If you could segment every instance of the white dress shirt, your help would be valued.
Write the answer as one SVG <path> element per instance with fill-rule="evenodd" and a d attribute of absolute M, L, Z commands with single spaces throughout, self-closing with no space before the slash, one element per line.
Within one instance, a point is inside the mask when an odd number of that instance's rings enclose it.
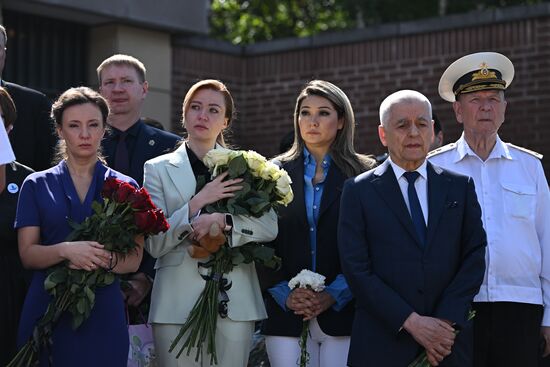
<path fill-rule="evenodd" d="M 428 220 L 428 208 L 427 185 L 427 161 L 424 161 L 416 170 L 420 175 L 415 182 L 415 187 L 422 211 L 425 223 L 427 224 Z M 388 157 L 388 160 L 392 168 L 397 180 L 405 201 L 409 214 L 411 213 L 410 208 L 408 197 L 408 180 L 402 175 L 407 171 L 395 164 L 391 159 L 391 157 Z"/>
<path fill-rule="evenodd" d="M 436 150 L 429 158 L 430 162 L 445 168 L 470 176 L 474 179 L 476 192 L 482 211 L 482 219 L 487 235 L 488 244 L 486 250 L 486 270 L 483 283 L 474 301 L 479 302 L 494 302 L 503 301 L 545 305 L 542 325 L 550 327 L 550 192 L 539 157 L 534 153 L 501 141 L 498 136 L 495 146 L 486 161 L 481 160 L 469 146 L 463 135 L 457 142 Z"/>

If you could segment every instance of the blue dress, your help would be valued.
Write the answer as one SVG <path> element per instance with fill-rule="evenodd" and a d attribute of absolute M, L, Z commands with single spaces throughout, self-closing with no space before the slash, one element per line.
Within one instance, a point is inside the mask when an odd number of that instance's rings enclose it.
<path fill-rule="evenodd" d="M 15 227 L 39 226 L 42 245 L 50 245 L 63 242 L 71 230 L 67 219 L 80 223 L 92 213 L 91 204 L 94 200 L 101 201 L 100 195 L 104 180 L 108 177 L 113 176 L 137 186 L 132 179 L 106 167 L 98 161 L 95 167 L 94 175 L 85 200 L 81 203 L 69 173 L 67 163 L 63 162 L 47 170 L 29 175 L 23 184 L 19 198 L 15 223 Z M 53 333 L 53 346 L 51 352 L 53 366 L 58 367 L 90 366 L 97 367 L 122 367 L 127 365 L 129 341 L 124 305 L 118 280 L 109 286 L 97 289 L 95 305 L 89 318 L 75 332 L 71 327 L 71 316 L 66 314 L 62 316 Z M 50 296 L 44 289 L 45 270 L 34 271 L 31 284 L 25 300 L 18 332 L 18 343 L 19 347 L 29 340 L 37 320 L 43 315 L 50 300 Z M 48 366 L 48 353 L 42 350 L 39 366 Z"/>

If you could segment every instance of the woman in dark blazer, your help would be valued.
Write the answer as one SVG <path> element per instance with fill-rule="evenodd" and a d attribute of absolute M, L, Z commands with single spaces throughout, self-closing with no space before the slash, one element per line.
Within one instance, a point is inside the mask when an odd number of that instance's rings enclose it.
<path fill-rule="evenodd" d="M 28 285 L 29 275 L 23 268 L 19 256 L 17 244 L 17 233 L 13 226 L 15 218 L 18 197 L 21 186 L 24 180 L 33 170 L 15 161 L 7 164 L 0 164 L 0 279 L 0 294 L 4 296 L 0 298 L 0 366 L 4 366 L 16 355 L 16 338 L 19 319 Z M 5 128 L 7 133 L 11 131 L 17 115 L 15 105 L 10 95 L 4 88 L 0 86 L 0 113 L 4 122 L 4 126 L 0 128 Z"/>
<path fill-rule="evenodd" d="M 262 332 L 266 337 L 266 344 L 271 366 L 280 367 L 294 365 L 301 354 L 298 342 L 303 320 L 310 320 L 310 334 L 307 346 L 310 357 L 309 366 L 345 366 L 353 318 L 353 298 L 341 271 L 337 245 L 337 228 L 341 190 L 345 180 L 375 166 L 371 158 L 355 153 L 353 145 L 355 121 L 353 111 L 348 98 L 338 87 L 326 81 L 315 80 L 308 83 L 297 98 L 294 116 L 295 135 L 293 144 L 289 151 L 275 158 L 290 175 L 295 198 L 291 204 L 279 212 L 279 233 L 273 244 L 282 261 L 282 269 L 273 273 L 262 271 L 261 278 L 263 285 L 267 288 L 266 303 L 268 318 L 262 325 Z M 290 290 L 287 282 L 303 269 L 309 269 L 326 277 L 324 291 L 318 293 L 304 289 Z"/>

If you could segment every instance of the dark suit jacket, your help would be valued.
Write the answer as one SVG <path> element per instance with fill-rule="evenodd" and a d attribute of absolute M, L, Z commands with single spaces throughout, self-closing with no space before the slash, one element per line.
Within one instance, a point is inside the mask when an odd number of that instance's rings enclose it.
<path fill-rule="evenodd" d="M 14 101 L 17 111 L 17 117 L 14 124 L 14 128 L 10 134 L 10 141 L 16 157 L 17 161 L 32 168 L 37 171 L 46 169 L 52 167 L 52 160 L 57 138 L 53 124 L 49 117 L 51 108 L 51 104 L 45 95 L 35 90 L 18 85 L 13 83 L 2 81 L 0 85 L 6 89 Z"/>
<path fill-rule="evenodd" d="M 311 269 L 311 262 L 309 230 L 305 205 L 304 192 L 304 162 L 301 158 L 282 165 L 291 177 L 294 200 L 286 207 L 282 207 L 279 211 L 279 230 L 277 238 L 271 245 L 275 247 L 278 255 L 282 258 L 282 267 L 279 272 L 268 274 L 265 269 L 259 269 L 259 275 L 264 288 L 270 287 L 283 280 L 288 281 L 303 269 Z M 336 243 L 340 196 L 343 184 L 346 178 L 333 161 L 328 171 L 322 197 L 317 229 L 317 245 L 316 272 L 326 276 L 325 284 L 330 284 L 341 271 L 338 251 Z M 263 323 L 261 332 L 268 335 L 291 336 L 298 337 L 302 327 L 302 318 L 295 315 L 291 310 L 285 311 L 279 306 L 270 294 L 265 295 L 268 318 Z M 327 334 L 335 336 L 350 336 L 354 305 L 352 300 L 341 311 L 337 312 L 330 308 L 318 316 L 317 320 L 322 330 Z"/>
<path fill-rule="evenodd" d="M 130 172 L 127 174 L 134 179 L 141 187 L 143 183 L 143 169 L 144 163 L 148 160 L 170 152 L 174 149 L 177 143 L 181 139 L 178 135 L 152 127 L 139 120 L 135 123 L 142 125 L 138 134 L 135 147 L 130 157 Z M 107 134 L 102 142 L 103 152 L 107 161 L 108 166 L 113 167 L 117 141 L 111 134 Z"/>
<path fill-rule="evenodd" d="M 178 135 L 152 127 L 139 120 L 136 123 L 142 124 L 136 142 L 134 150 L 130 157 L 130 172 L 127 174 L 134 179 L 141 187 L 143 184 L 144 163 L 148 160 L 170 152 L 174 149 L 177 143 L 181 139 Z M 114 167 L 114 156 L 116 149 L 117 141 L 111 134 L 107 134 L 102 142 L 103 152 L 107 161 L 107 166 Z M 143 272 L 152 277 L 154 276 L 154 264 L 155 260 L 145 251 L 138 272 Z"/>
<path fill-rule="evenodd" d="M 343 271 L 356 299 L 356 310 L 348 362 L 349 366 L 381 366 L 398 367 L 407 366 L 422 349 L 405 330 L 400 330 L 407 317 L 414 311 L 421 315 L 450 320 L 459 328 L 465 326 L 470 305 L 481 284 L 485 268 L 484 258 L 486 239 L 481 220 L 481 210 L 476 197 L 473 179 L 452 173 L 428 163 L 428 210 L 427 243 L 424 247 L 420 243 L 394 173 L 388 161 L 377 168 L 347 181 L 342 194 L 338 241 Z M 460 354 L 453 349 L 453 353 L 443 361 L 445 365 L 468 366 L 468 362 L 455 361 Z"/>

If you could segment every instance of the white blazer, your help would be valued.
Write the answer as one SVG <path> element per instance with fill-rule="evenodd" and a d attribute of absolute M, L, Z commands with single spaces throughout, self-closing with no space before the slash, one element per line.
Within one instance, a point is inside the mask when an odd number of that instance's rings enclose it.
<path fill-rule="evenodd" d="M 191 244 L 190 235 L 192 231 L 189 221 L 189 213 L 188 202 L 195 193 L 196 183 L 184 143 L 176 151 L 157 157 L 146 162 L 144 168 L 144 186 L 150 194 L 154 204 L 163 210 L 171 227 L 166 233 L 149 237 L 145 243 L 145 249 L 157 260 L 155 265 L 156 273 L 152 293 L 149 323 L 183 324 L 203 289 L 205 282 L 198 272 L 198 260 L 190 257 L 185 248 Z M 233 284 L 227 292 L 229 297 L 228 308 L 228 317 L 235 321 L 245 321 L 260 320 L 267 317 L 254 264 L 239 264 L 226 277 Z M 271 241 L 276 237 L 278 229 L 276 213 L 272 210 L 259 218 L 241 216 L 233 216 L 233 226 L 229 241 L 230 246 L 235 247 L 252 241 L 259 242 Z"/>

